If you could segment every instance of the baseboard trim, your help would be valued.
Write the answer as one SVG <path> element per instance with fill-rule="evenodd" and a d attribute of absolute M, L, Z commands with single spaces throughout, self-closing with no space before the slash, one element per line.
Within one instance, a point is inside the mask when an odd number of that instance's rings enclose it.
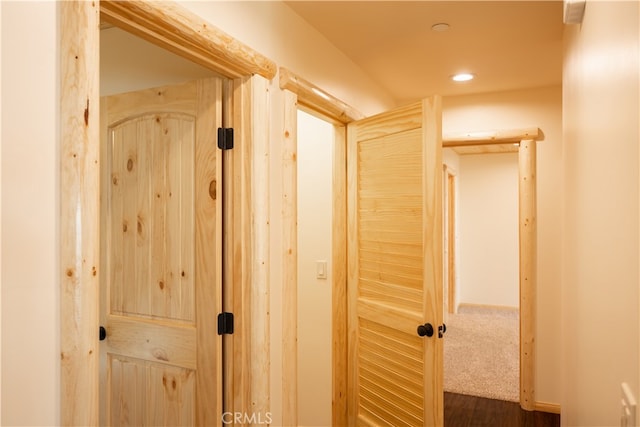
<path fill-rule="evenodd" d="M 562 413 L 561 412 L 561 408 L 559 404 L 556 404 L 544 402 L 535 402 L 534 409 L 536 411 L 558 414 Z"/>
<path fill-rule="evenodd" d="M 456 312 L 460 310 L 460 308 L 467 308 L 474 309 L 472 308 L 481 309 L 501 310 L 508 311 L 519 311 L 519 307 L 499 305 L 481 304 L 471 303 L 459 303 L 456 308 Z"/>

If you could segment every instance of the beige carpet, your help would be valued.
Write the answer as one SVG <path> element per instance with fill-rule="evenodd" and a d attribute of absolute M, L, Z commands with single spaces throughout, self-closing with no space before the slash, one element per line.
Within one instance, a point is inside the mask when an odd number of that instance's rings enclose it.
<path fill-rule="evenodd" d="M 471 306 L 460 306 L 458 314 L 448 314 L 447 328 L 444 345 L 444 391 L 509 401 L 519 402 L 519 326 L 517 309 L 508 309 Z"/>

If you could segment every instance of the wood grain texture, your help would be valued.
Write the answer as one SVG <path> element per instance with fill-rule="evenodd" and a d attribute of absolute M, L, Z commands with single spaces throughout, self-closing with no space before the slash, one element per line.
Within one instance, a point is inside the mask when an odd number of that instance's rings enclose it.
<path fill-rule="evenodd" d="M 298 104 L 309 108 L 326 116 L 337 123 L 344 124 L 364 118 L 364 115 L 342 101 L 327 93 L 320 88 L 284 67 L 279 67 L 279 78 L 280 88 L 291 92 L 297 95 Z"/>
<path fill-rule="evenodd" d="M 165 365 L 152 363 L 140 363 L 139 361 L 126 358 L 110 357 L 111 375 L 111 390 L 113 405 L 113 410 L 111 420 L 112 425 L 134 426 L 143 425 L 195 425 L 195 402 L 196 389 L 193 371 Z"/>
<path fill-rule="evenodd" d="M 60 355 L 60 421 L 62 425 L 96 425 L 99 419 L 98 370 L 99 361 L 98 342 L 100 253 L 99 248 L 99 186 L 100 180 L 99 65 L 99 9 L 95 3 L 80 1 L 66 1 L 59 4 L 60 34 L 60 182 Z"/>
<path fill-rule="evenodd" d="M 298 355 L 297 346 L 297 277 L 298 273 L 297 262 L 297 114 L 297 96 L 289 91 L 284 91 L 284 120 L 282 134 L 282 219 L 283 224 L 282 233 L 283 262 L 282 271 L 283 281 L 282 285 L 283 303 L 282 322 L 283 326 L 282 371 L 283 375 L 282 390 L 283 407 L 282 412 L 283 425 L 297 425 L 297 398 L 298 366 L 297 359 Z"/>
<path fill-rule="evenodd" d="M 213 26 L 195 14 L 170 1 L 160 2 L 147 0 L 137 1 L 122 1 L 100 0 L 101 17 L 106 21 L 165 49 L 227 77 L 232 78 L 255 74 L 271 79 L 276 75 L 277 70 L 274 62 Z"/>
<path fill-rule="evenodd" d="M 136 423 L 170 425 L 217 425 L 221 423 L 221 396 L 219 392 L 221 377 L 220 337 L 215 333 L 221 293 L 221 207 L 217 200 L 221 179 L 215 136 L 221 121 L 221 79 L 214 78 L 107 97 L 104 101 L 103 131 L 106 158 L 103 187 L 105 202 L 102 214 L 104 218 L 106 310 L 105 316 L 107 364 L 104 388 L 107 424 Z M 163 407 L 162 411 L 150 410 L 154 406 Z M 140 395 L 145 396 L 146 402 L 140 403 Z"/>
<path fill-rule="evenodd" d="M 268 275 L 269 213 L 268 204 L 262 204 L 269 198 L 268 192 L 257 194 L 268 187 L 268 130 L 268 116 L 266 106 L 268 102 L 268 82 L 259 76 L 236 78 L 231 87 L 228 102 L 232 110 L 225 120 L 225 126 L 233 126 L 235 130 L 235 148 L 225 153 L 224 165 L 225 233 L 225 250 L 224 267 L 226 280 L 224 290 L 226 309 L 235 312 L 235 332 L 225 340 L 225 371 L 227 379 L 224 407 L 225 412 L 240 412 L 265 418 L 270 409 L 269 388 L 270 341 L 269 336 L 269 284 Z"/>
<path fill-rule="evenodd" d="M 424 208 L 423 212 L 424 248 L 424 264 L 425 280 L 424 305 L 425 321 L 436 319 L 436 325 L 441 325 L 443 321 L 443 259 L 443 249 L 442 168 L 442 114 L 441 99 L 438 95 L 422 100 L 422 110 L 424 131 L 423 140 L 424 151 L 423 158 L 423 182 Z M 425 350 L 425 402 L 430 402 L 425 405 L 425 425 L 439 426 L 443 424 L 443 339 L 436 339 L 434 343 L 429 343 Z"/>
<path fill-rule="evenodd" d="M 518 152 L 519 148 L 519 143 L 507 143 L 505 144 L 488 144 L 484 145 L 462 146 L 455 146 L 451 147 L 454 151 L 460 155 L 492 154 L 493 153 L 513 153 Z"/>
<path fill-rule="evenodd" d="M 447 238 L 447 251 L 448 257 L 446 261 L 447 269 L 447 283 L 444 284 L 448 288 L 446 305 L 448 313 L 453 313 L 457 310 L 455 305 L 456 297 L 456 270 L 457 272 L 456 262 L 456 177 L 452 170 L 445 166 L 445 174 L 447 194 L 446 193 L 447 213 L 447 224 L 446 228 Z"/>
<path fill-rule="evenodd" d="M 269 276 L 270 254 L 269 250 L 270 232 L 270 221 L 269 208 L 270 204 L 269 155 L 269 82 L 261 76 L 252 76 L 251 81 L 251 120 L 246 124 L 252 127 L 252 179 L 251 183 L 252 193 L 252 235 L 254 240 L 252 259 L 251 313 L 255 320 L 252 324 L 251 333 L 251 396 L 252 410 L 264 419 L 270 410 L 270 303 L 270 287 Z"/>
<path fill-rule="evenodd" d="M 224 160 L 225 180 L 225 189 L 223 195 L 227 203 L 225 219 L 227 223 L 225 238 L 225 251 L 230 252 L 224 268 L 226 279 L 223 295 L 229 293 L 231 305 L 224 308 L 234 313 L 234 334 L 228 337 L 225 343 L 233 353 L 224 362 L 229 365 L 227 371 L 230 376 L 230 394 L 225 394 L 225 412 L 250 412 L 251 384 L 251 328 L 253 317 L 250 309 L 251 299 L 251 270 L 253 249 L 253 240 L 251 234 L 251 157 L 252 143 L 250 122 L 246 122 L 250 117 L 251 94 L 249 78 L 239 78 L 233 80 L 231 98 L 224 99 L 232 109 L 225 114 L 225 125 L 234 127 L 234 149 L 226 151 Z"/>
<path fill-rule="evenodd" d="M 535 406 L 535 342 L 536 332 L 535 328 L 537 268 L 537 247 L 536 158 L 536 140 L 523 140 L 520 145 L 519 164 L 519 228 L 520 250 L 520 403 L 522 408 L 526 410 L 534 410 Z"/>
<path fill-rule="evenodd" d="M 333 267 L 332 274 L 332 372 L 332 426 L 347 425 L 347 396 L 348 386 L 347 381 L 348 371 L 347 354 L 348 350 L 347 343 L 348 323 L 347 304 L 347 212 L 346 128 L 342 126 L 335 126 L 334 131 L 332 192 L 333 196 L 332 217 L 332 263 Z"/>
<path fill-rule="evenodd" d="M 463 427 L 479 425 L 498 427 L 510 427 L 514 426 L 531 427 L 561 427 L 559 412 L 555 413 L 538 409 L 534 412 L 522 410 L 517 403 L 444 392 L 444 410 L 444 427 Z"/>
<path fill-rule="evenodd" d="M 353 364 L 359 350 L 357 309 L 358 309 L 357 301 L 358 291 L 357 286 L 359 265 L 357 239 L 358 212 L 359 208 L 357 191 L 358 165 L 358 153 L 357 128 L 353 126 L 347 126 L 347 314 L 348 318 L 347 341 L 347 359 L 348 363 L 347 380 L 347 425 L 358 425 L 358 410 L 360 402 L 358 390 L 359 386 L 359 375 Z"/>
<path fill-rule="evenodd" d="M 542 132 L 539 128 L 531 127 L 531 128 L 488 130 L 471 131 L 467 132 L 447 133 L 442 136 L 443 147 L 460 147 L 465 146 L 488 145 L 511 143 L 518 143 L 523 140 L 541 140 L 543 136 Z"/>
<path fill-rule="evenodd" d="M 223 225 L 222 204 L 217 195 L 222 193 L 222 160 L 215 143 L 217 130 L 222 124 L 222 79 L 208 79 L 198 81 L 196 87 L 196 117 L 200 118 L 197 123 L 195 142 L 195 170 L 194 185 L 196 193 L 194 207 L 195 231 L 195 276 L 194 297 L 195 319 L 197 327 L 196 357 L 197 367 L 195 382 L 196 388 L 196 410 L 195 417 L 196 425 L 221 425 L 222 399 L 221 386 L 222 366 L 221 337 L 212 333 L 217 330 L 217 318 L 215 314 L 222 311 L 222 255 L 222 229 Z"/>
<path fill-rule="evenodd" d="M 221 202 L 224 221 L 223 227 L 222 250 L 222 268 L 223 272 L 222 283 L 222 310 L 226 312 L 234 312 L 235 308 L 234 304 L 236 287 L 236 282 L 234 262 L 241 260 L 240 253 L 235 252 L 236 245 L 234 241 L 236 233 L 240 231 L 239 224 L 234 215 L 235 209 L 234 195 L 235 173 L 234 155 L 233 150 L 223 150 L 220 154 L 222 161 L 222 192 L 217 195 Z M 235 345 L 236 337 L 232 335 L 223 335 L 222 339 L 223 359 L 223 412 L 232 411 L 235 406 L 234 376 Z M 226 128 L 233 127 L 234 117 L 234 81 L 225 81 L 223 85 L 223 109 L 222 126 Z"/>
<path fill-rule="evenodd" d="M 110 267 L 115 287 L 110 292 L 113 312 L 194 321 L 194 297 L 195 261 L 194 252 L 194 201 L 195 116 L 172 113 L 150 113 L 110 126 L 112 141 L 109 153 L 111 169 L 111 204 L 110 245 L 112 249 Z M 192 94 L 195 98 L 195 85 L 191 85 Z M 213 131 L 208 136 L 212 139 Z"/>
<path fill-rule="evenodd" d="M 442 186 L 440 98 L 434 97 L 422 102 L 348 124 L 347 172 L 348 192 L 348 364 L 348 425 L 442 425 L 442 341 L 435 338 L 420 338 L 416 332 L 417 326 L 426 322 L 438 325 L 442 317 Z"/>

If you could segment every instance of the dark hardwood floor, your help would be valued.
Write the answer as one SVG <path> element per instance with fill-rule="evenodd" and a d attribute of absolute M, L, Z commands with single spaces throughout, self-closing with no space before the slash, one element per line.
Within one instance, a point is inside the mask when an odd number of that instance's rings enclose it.
<path fill-rule="evenodd" d="M 444 427 L 484 426 L 499 427 L 560 427 L 560 415 L 535 411 L 523 411 L 517 403 L 444 392 Z"/>

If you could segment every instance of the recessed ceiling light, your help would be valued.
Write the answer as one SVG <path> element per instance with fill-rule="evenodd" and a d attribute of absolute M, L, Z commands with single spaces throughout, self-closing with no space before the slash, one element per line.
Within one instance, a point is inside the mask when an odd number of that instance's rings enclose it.
<path fill-rule="evenodd" d="M 458 82 L 466 82 L 474 79 L 475 75 L 471 73 L 459 73 L 452 76 L 451 77 L 452 80 Z"/>
<path fill-rule="evenodd" d="M 438 32 L 442 32 L 447 31 L 450 27 L 450 25 L 446 23 L 437 23 L 433 25 L 432 25 L 431 29 L 434 31 Z"/>

